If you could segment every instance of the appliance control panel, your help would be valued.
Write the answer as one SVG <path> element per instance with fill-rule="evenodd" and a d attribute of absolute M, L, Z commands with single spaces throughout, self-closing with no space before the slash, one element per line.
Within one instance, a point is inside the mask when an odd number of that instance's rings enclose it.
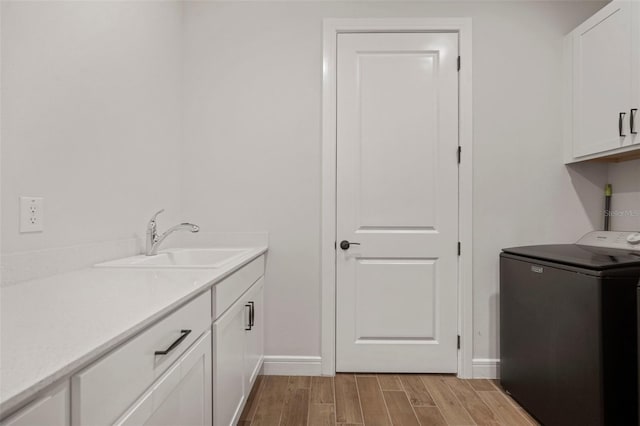
<path fill-rule="evenodd" d="M 636 251 L 640 252 L 640 232 L 616 231 L 593 231 L 585 235 L 576 242 L 576 244 L 580 245 L 618 249 L 622 249 Z"/>

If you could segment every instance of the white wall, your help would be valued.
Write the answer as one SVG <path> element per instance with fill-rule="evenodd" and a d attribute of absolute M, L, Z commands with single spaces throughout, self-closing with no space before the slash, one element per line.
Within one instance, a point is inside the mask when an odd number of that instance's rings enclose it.
<path fill-rule="evenodd" d="M 8 2 L 2 1 L 2 255 L 25 251 L 109 241 L 144 235 L 146 220 L 157 209 L 167 207 L 166 224 L 179 218 L 182 63 L 181 49 L 182 9 L 180 3 L 160 2 Z M 19 234 L 18 199 L 20 195 L 45 197 L 45 229 L 43 233 Z"/>
<path fill-rule="evenodd" d="M 640 231 L 640 160 L 610 164 L 608 172 L 608 182 L 612 184 L 613 193 L 611 203 L 611 208 L 615 215 L 611 217 L 611 229 L 615 230 Z"/>
<path fill-rule="evenodd" d="M 587 2 L 436 2 L 414 3 L 388 2 L 244 2 L 222 3 L 189 2 L 185 4 L 185 155 L 183 205 L 186 216 L 213 230 L 269 230 L 270 248 L 266 294 L 266 351 L 268 355 L 317 356 L 320 352 L 319 214 L 320 210 L 321 34 L 323 17 L 370 17 L 473 16 L 474 77 L 474 358 L 493 359 L 499 357 L 497 332 L 498 254 L 501 247 L 548 242 L 572 242 L 599 224 L 602 205 L 602 189 L 607 177 L 606 165 L 578 165 L 567 168 L 562 164 L 562 36 L 599 8 L 603 3 Z"/>
<path fill-rule="evenodd" d="M 168 208 L 163 224 L 189 218 L 207 231 L 270 231 L 267 301 L 267 354 L 316 356 L 320 353 L 320 305 L 319 258 L 320 198 L 321 24 L 324 17 L 373 17 L 470 16 L 474 18 L 474 286 L 475 358 L 498 358 L 497 324 L 498 254 L 500 247 L 546 242 L 571 242 L 587 231 L 601 226 L 602 189 L 608 177 L 615 187 L 614 208 L 637 205 L 638 161 L 616 165 L 562 165 L 561 37 L 602 5 L 594 2 L 439 2 L 417 3 L 385 2 L 240 2 L 236 3 L 172 2 L 2 2 L 2 220 L 2 254 L 142 236 L 149 214 L 159 207 Z M 45 233 L 18 234 L 18 195 L 45 196 Z M 182 88 L 185 96 L 184 121 L 182 117 Z M 622 203 L 623 188 L 629 199 Z"/>

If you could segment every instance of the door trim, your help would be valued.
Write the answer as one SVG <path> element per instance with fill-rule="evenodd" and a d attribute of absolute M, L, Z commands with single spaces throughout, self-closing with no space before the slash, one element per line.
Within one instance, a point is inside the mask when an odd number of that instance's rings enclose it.
<path fill-rule="evenodd" d="M 341 33 L 404 32 L 457 32 L 459 36 L 459 53 L 462 59 L 462 65 L 459 74 L 459 144 L 462 149 L 462 160 L 459 167 L 459 212 L 458 217 L 459 237 L 462 244 L 462 251 L 458 265 L 458 332 L 461 337 L 461 347 L 458 353 L 458 378 L 472 378 L 473 330 L 472 251 L 473 247 L 472 232 L 472 68 L 472 18 L 394 18 L 388 19 L 373 18 L 369 19 L 324 19 L 323 24 L 322 132 L 322 176 L 321 209 L 321 360 L 322 375 L 334 376 L 336 372 L 335 336 L 336 318 L 336 163 L 337 133 L 336 112 L 336 56 L 337 36 Z M 452 152 L 452 161 L 455 161 L 455 152 Z"/>

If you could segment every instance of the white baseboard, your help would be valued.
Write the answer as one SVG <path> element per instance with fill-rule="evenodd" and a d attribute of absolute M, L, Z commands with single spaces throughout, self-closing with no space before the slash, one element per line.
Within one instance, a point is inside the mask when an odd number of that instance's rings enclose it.
<path fill-rule="evenodd" d="M 268 375 L 287 375 L 294 376 L 299 375 L 318 376 L 322 375 L 321 364 L 321 356 L 264 356 L 263 374 Z M 499 378 L 499 369 L 500 359 L 487 359 L 477 358 L 472 360 L 473 372 L 473 378 L 495 379 Z"/>
<path fill-rule="evenodd" d="M 478 379 L 496 379 L 500 377 L 500 359 L 492 359 L 476 358 L 472 360 L 473 378 Z"/>
<path fill-rule="evenodd" d="M 264 359 L 263 370 L 263 374 L 268 375 L 310 376 L 321 376 L 321 356 L 265 356 Z"/>

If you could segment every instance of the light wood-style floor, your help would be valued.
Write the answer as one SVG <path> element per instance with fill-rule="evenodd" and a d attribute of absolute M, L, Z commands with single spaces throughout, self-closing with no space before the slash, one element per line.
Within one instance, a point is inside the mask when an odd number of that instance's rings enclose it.
<path fill-rule="evenodd" d="M 381 375 L 339 374 L 335 377 L 259 376 L 242 414 L 239 425 L 294 426 L 315 425 L 364 425 L 368 426 L 391 425 L 500 425 L 514 426 L 538 424 L 491 380 L 462 380 L 450 375 Z"/>

